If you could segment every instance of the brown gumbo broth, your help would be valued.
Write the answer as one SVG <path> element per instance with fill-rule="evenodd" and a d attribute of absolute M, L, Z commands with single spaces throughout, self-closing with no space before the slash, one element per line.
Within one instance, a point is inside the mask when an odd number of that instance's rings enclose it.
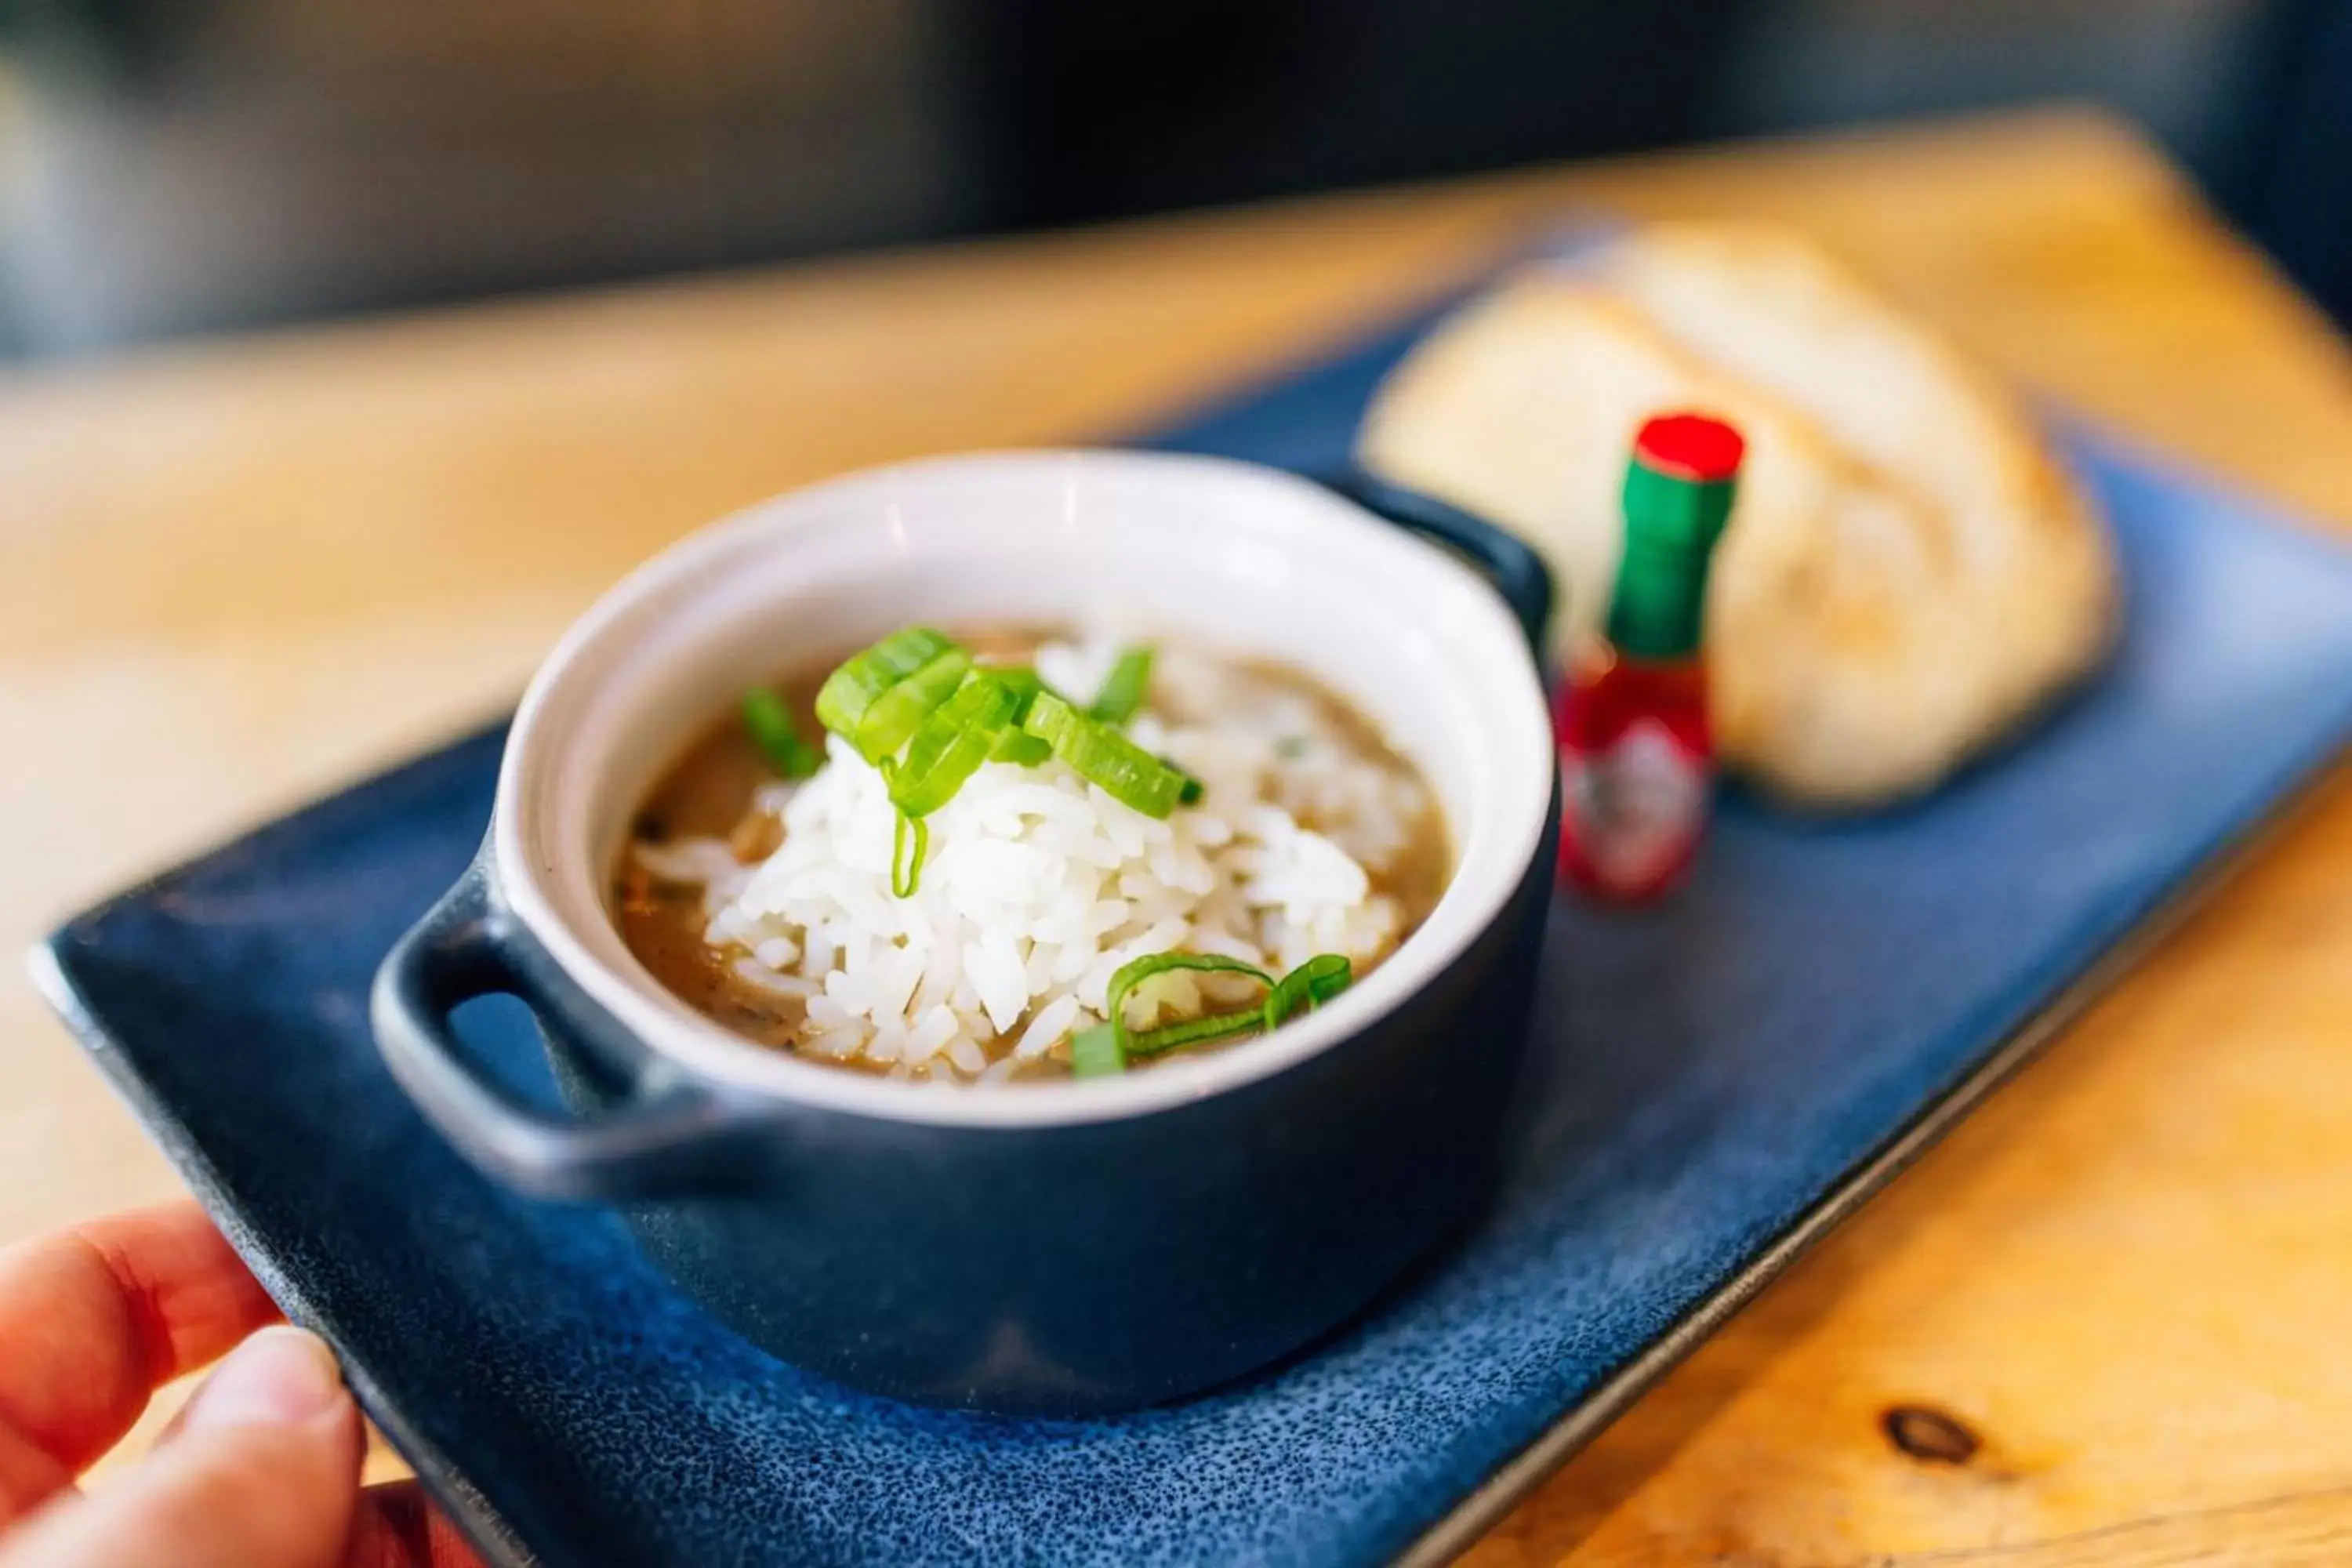
<path fill-rule="evenodd" d="M 810 1001 L 756 980 L 752 947 L 715 934 L 712 884 L 662 859 L 686 847 L 704 865 L 754 868 L 783 847 L 787 827 L 772 804 L 781 780 L 732 710 L 713 721 L 663 773 L 638 809 L 613 876 L 614 907 L 625 945 L 662 984 L 694 1008 L 756 1043 L 826 1064 L 902 1078 L 970 1079 L 977 1058 L 992 1079 L 1067 1077 L 1067 1040 L 1015 1062 L 1013 1049 L 1045 1003 L 998 1031 L 961 1008 L 974 1039 L 957 1045 L 965 1070 L 938 1058 L 919 1068 L 833 1050 Z M 1285 806 L 1300 829 L 1338 838 L 1372 824 L 1372 850 L 1362 858 L 1368 910 L 1385 900 L 1394 918 L 1372 951 L 1351 955 L 1359 980 L 1424 921 L 1451 873 L 1450 843 L 1430 790 L 1368 720 L 1304 675 L 1265 662 L 1218 660 L 1163 644 L 1146 708 L 1174 741 L 1186 730 L 1213 732 L 1237 711 L 1249 717 L 1262 748 L 1274 723 L 1281 729 L 1261 778 L 1274 782 L 1257 801 Z M 804 738 L 822 747 L 814 698 L 837 659 L 789 672 L 770 684 L 789 707 Z M 963 631 L 952 634 L 982 665 L 1027 663 L 1048 638 L 1033 631 Z M 1199 979 L 1191 1007 L 1169 1007 L 1162 1018 L 1245 1005 L 1263 989 L 1243 976 Z M 1317 757 L 1343 770 L 1339 782 L 1360 797 L 1377 776 L 1381 806 L 1369 816 L 1332 795 L 1333 782 L 1317 773 Z M 1202 814 L 1236 808 L 1213 789 Z M 1192 679 L 1169 679 L 1180 659 Z"/>

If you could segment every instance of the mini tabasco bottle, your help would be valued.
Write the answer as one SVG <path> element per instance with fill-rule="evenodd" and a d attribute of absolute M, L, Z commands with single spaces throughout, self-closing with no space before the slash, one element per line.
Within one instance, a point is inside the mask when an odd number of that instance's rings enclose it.
<path fill-rule="evenodd" d="M 1565 797 L 1559 868 L 1562 877 L 1606 900 L 1630 902 L 1654 898 L 1675 886 L 1687 872 L 1704 836 L 1715 772 L 1700 642 L 1710 557 L 1730 510 L 1745 442 L 1731 426 L 1684 412 L 1650 419 L 1638 432 L 1623 487 L 1624 549 L 1601 637 L 1574 652 L 1555 707 Z"/>

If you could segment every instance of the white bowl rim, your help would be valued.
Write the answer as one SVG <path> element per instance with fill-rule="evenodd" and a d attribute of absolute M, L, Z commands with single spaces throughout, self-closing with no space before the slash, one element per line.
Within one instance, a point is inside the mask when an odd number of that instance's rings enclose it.
<path fill-rule="evenodd" d="M 1194 455 L 1081 447 L 1003 449 L 945 455 L 870 467 L 755 502 L 683 538 L 641 564 L 599 598 L 557 643 L 529 686 L 509 731 L 497 786 L 488 847 L 499 898 L 557 967 L 649 1052 L 723 1090 L 900 1123 L 1005 1129 L 1084 1124 L 1145 1115 L 1206 1099 L 1279 1073 L 1357 1035 L 1450 967 L 1500 919 L 1536 859 L 1555 787 L 1549 710 L 1534 653 L 1501 595 L 1463 561 L 1306 478 L 1257 464 Z M 1510 741 L 1535 741 L 1542 774 L 1512 782 L 1495 872 L 1465 889 L 1460 864 L 1433 914 L 1375 970 L 1339 997 L 1269 1036 L 1114 1078 L 988 1086 L 940 1086 L 901 1082 L 801 1059 L 753 1044 L 652 983 L 619 973 L 581 942 L 524 847 L 525 774 L 551 698 L 574 663 L 641 600 L 762 531 L 782 547 L 802 521 L 902 480 L 1049 466 L 1066 473 L 1071 463 L 1141 473 L 1177 483 L 1245 483 L 1277 489 L 1302 510 L 1347 520 L 1390 546 L 1422 552 L 1415 566 L 1475 595 L 1471 630 L 1482 652 L 1505 647 L 1516 654 Z"/>

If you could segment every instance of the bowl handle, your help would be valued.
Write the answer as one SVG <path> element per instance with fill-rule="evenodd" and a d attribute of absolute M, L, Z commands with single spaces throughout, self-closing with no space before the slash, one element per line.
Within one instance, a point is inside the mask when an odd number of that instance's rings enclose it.
<path fill-rule="evenodd" d="M 1429 495 L 1405 488 L 1358 468 L 1318 478 L 1320 483 L 1395 525 L 1451 548 L 1489 581 L 1517 619 L 1539 669 L 1546 662 L 1548 627 L 1557 595 L 1552 574 L 1538 552 L 1508 531 Z"/>
<path fill-rule="evenodd" d="M 566 1017 L 513 952 L 509 927 L 477 866 L 393 948 L 377 973 L 371 1001 L 373 1028 L 388 1068 L 431 1122 L 471 1163 L 516 1190 L 539 1197 L 609 1201 L 669 1195 L 689 1186 L 700 1189 L 713 1152 L 749 1120 L 744 1112 L 703 1087 L 669 1075 L 658 1060 L 638 1047 L 618 1108 L 593 1120 L 572 1120 L 530 1107 L 483 1074 L 450 1026 L 451 1013 L 467 1000 L 491 994 L 510 994 L 529 1007 L 543 1029 L 563 1030 Z"/>

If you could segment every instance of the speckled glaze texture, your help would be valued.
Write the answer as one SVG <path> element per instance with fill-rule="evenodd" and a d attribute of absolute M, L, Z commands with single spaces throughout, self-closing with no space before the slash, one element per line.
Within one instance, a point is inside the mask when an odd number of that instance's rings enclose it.
<path fill-rule="evenodd" d="M 96 1055 L 293 1313 L 334 1337 L 374 1412 L 500 1562 L 572 1568 L 751 1563 L 1375 1563 L 1396 1553 L 1669 1330 L 1738 1282 L 1760 1253 L 1944 1096 L 2205 859 L 2336 752 L 2352 727 L 2352 561 L 2312 536 L 2095 445 L 2074 451 L 2117 521 L 2132 604 L 2128 633 L 2110 672 L 2029 741 L 1913 810 L 1844 826 L 1790 822 L 1734 795 L 1693 885 L 1665 908 L 1633 916 L 1554 910 L 1534 1047 L 1540 1067 L 1500 1204 L 1472 1237 L 1301 1356 L 1248 1383 L 1185 1404 L 1096 1422 L 1028 1423 L 925 1410 L 856 1395 L 754 1352 L 665 1284 L 610 1214 L 517 1200 L 474 1173 L 428 1131 L 386 1076 L 366 1031 L 365 989 L 378 957 L 465 866 L 486 820 L 499 737 L 485 734 L 341 795 L 78 921 L 58 937 L 53 984 Z M 1174 444 L 1322 470 L 1337 464 L 1371 381 L 1404 344 L 1402 333 L 1186 429 Z M 552 1097 L 526 1026 L 494 1011 L 468 1021 L 473 1037 L 530 1092 Z"/>
<path fill-rule="evenodd" d="M 1491 1191 L 1523 1047 L 1556 835 L 1551 831 L 1496 926 L 1402 1005 L 1343 1043 L 1281 1073 L 1143 1117 L 1013 1131 L 913 1124 L 782 1107 L 768 1111 L 733 1166 L 713 1173 L 713 1193 L 635 1205 L 628 1216 L 649 1257 L 675 1283 L 754 1343 L 850 1385 L 933 1404 L 1021 1414 L 1087 1415 L 1163 1403 L 1263 1366 L 1329 1329 L 1457 1231 Z M 555 1070 L 570 1099 L 600 1107 L 595 1059 L 551 1033 Z"/>

